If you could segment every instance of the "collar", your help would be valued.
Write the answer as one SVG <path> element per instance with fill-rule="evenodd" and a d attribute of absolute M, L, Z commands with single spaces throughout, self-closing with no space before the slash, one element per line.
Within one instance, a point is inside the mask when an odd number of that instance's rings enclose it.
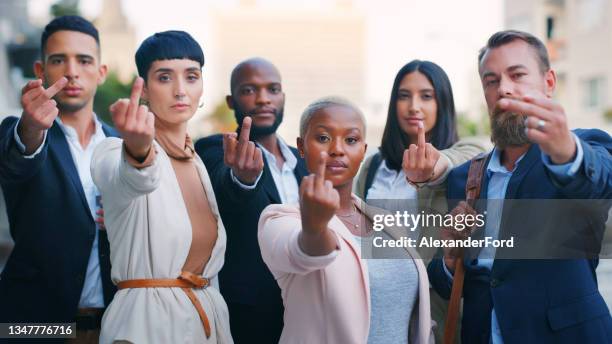
<path fill-rule="evenodd" d="M 67 137 L 76 138 L 77 138 L 77 134 L 75 129 L 72 127 L 68 125 L 64 124 L 59 116 L 55 117 L 55 121 L 58 125 L 62 131 Z M 104 135 L 101 122 L 99 121 L 97 116 L 95 112 L 91 115 L 93 115 L 93 119 L 95 127 L 95 130 L 92 136 L 92 137 L 98 135 Z"/>
<path fill-rule="evenodd" d="M 526 153 L 520 156 L 516 162 L 513 171 L 508 171 L 505 166 L 501 164 L 501 152 L 496 146 L 493 150 L 491 158 L 487 166 L 487 172 L 489 176 L 494 173 L 498 173 L 511 174 L 517 169 L 518 165 L 524 157 L 525 157 Z"/>
<path fill-rule="evenodd" d="M 285 162 L 291 170 L 294 170 L 297 164 L 297 159 L 289 147 L 284 141 L 281 137 L 277 136 L 277 142 L 282 155 L 285 160 Z M 266 159 L 275 163 L 276 161 L 275 156 L 258 143 L 258 146 L 262 151 L 266 157 Z"/>

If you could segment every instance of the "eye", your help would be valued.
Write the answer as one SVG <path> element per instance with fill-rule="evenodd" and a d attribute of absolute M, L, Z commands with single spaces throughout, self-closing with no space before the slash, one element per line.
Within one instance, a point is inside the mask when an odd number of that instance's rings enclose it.
<path fill-rule="evenodd" d="M 359 142 L 359 138 L 353 137 L 347 137 L 345 141 L 350 145 L 357 144 L 355 143 Z"/>
<path fill-rule="evenodd" d="M 485 86 L 488 87 L 496 85 L 499 81 L 498 79 L 487 79 L 489 80 L 485 80 Z"/>
<path fill-rule="evenodd" d="M 93 63 L 92 59 L 86 58 L 83 58 L 79 59 L 79 62 L 84 65 L 89 65 Z"/>
<path fill-rule="evenodd" d="M 54 65 L 58 65 L 62 63 L 63 61 L 63 59 L 61 58 L 51 58 L 49 61 L 50 64 Z"/>
<path fill-rule="evenodd" d="M 281 92 L 281 87 L 279 86 L 273 86 L 269 88 L 270 92 L 273 94 L 277 94 Z"/>
<path fill-rule="evenodd" d="M 167 74 L 160 74 L 158 77 L 158 81 L 162 82 L 166 82 L 170 81 L 170 76 Z"/>
<path fill-rule="evenodd" d="M 434 98 L 433 95 L 434 94 L 426 93 L 424 94 L 422 94 L 421 98 L 424 100 L 432 100 Z"/>
<path fill-rule="evenodd" d="M 324 135 L 320 135 L 318 136 L 317 137 L 317 141 L 321 143 L 326 143 L 330 141 L 330 138 L 328 136 Z"/>
<path fill-rule="evenodd" d="M 398 95 L 398 99 L 403 100 L 409 99 L 410 98 L 410 94 L 408 93 L 399 93 Z"/>
<path fill-rule="evenodd" d="M 526 73 L 522 72 L 518 72 L 514 74 L 513 73 L 513 78 L 515 79 L 519 79 L 526 75 Z"/>
<path fill-rule="evenodd" d="M 241 89 L 240 92 L 241 95 L 248 95 L 253 94 L 255 90 L 254 89 L 253 87 L 245 87 Z"/>
<path fill-rule="evenodd" d="M 200 76 L 199 75 L 195 73 L 192 73 L 187 76 L 187 80 L 192 81 L 196 81 L 200 79 Z"/>

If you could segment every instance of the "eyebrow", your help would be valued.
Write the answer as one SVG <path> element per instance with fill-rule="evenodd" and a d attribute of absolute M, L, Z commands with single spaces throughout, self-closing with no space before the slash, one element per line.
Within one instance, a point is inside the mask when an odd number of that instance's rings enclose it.
<path fill-rule="evenodd" d="M 519 69 L 524 69 L 528 68 L 524 65 L 520 64 L 516 65 L 514 65 L 507 68 L 507 71 L 511 72 L 516 70 Z"/>
<path fill-rule="evenodd" d="M 48 56 L 47 55 L 47 60 L 53 58 L 66 58 L 67 56 L 67 54 L 59 53 L 61 54 L 52 54 Z M 77 54 L 76 57 L 79 58 L 85 58 L 94 59 L 94 57 L 90 55 L 86 54 Z"/>
<path fill-rule="evenodd" d="M 358 127 L 352 127 L 350 128 L 346 128 L 345 131 L 357 131 L 361 132 L 361 129 Z M 316 128 L 320 128 L 328 130 L 333 128 L 330 128 L 324 125 L 320 124 L 314 127 Z"/>
<path fill-rule="evenodd" d="M 435 90 L 432 88 L 424 88 L 417 91 L 421 92 L 432 92 Z M 407 92 L 411 92 L 411 91 L 405 88 L 399 88 L 398 92 L 404 91 Z"/>
<path fill-rule="evenodd" d="M 518 65 L 513 65 L 509 67 L 506 69 L 508 72 L 512 72 L 517 70 L 518 69 L 524 69 L 528 68 L 526 66 L 521 64 L 516 64 Z M 497 76 L 497 74 L 493 72 L 490 71 L 483 73 L 482 79 L 492 76 Z"/>
<path fill-rule="evenodd" d="M 163 68 L 158 68 L 158 69 L 153 72 L 155 73 L 169 73 L 174 71 L 174 70 L 170 68 L 166 68 L 162 67 Z M 199 71 L 200 69 L 196 67 L 189 67 L 191 68 L 187 68 L 186 71 L 189 72 Z"/>

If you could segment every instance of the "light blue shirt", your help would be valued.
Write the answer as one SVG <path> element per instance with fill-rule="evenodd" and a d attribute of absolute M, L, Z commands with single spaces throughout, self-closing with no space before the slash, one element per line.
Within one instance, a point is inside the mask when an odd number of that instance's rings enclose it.
<path fill-rule="evenodd" d="M 501 152 L 495 147 L 487 167 L 486 172 L 489 179 L 487 191 L 487 200 L 504 200 L 511 177 L 519 164 L 524 157 L 524 154 L 518 159 L 513 170 L 509 171 L 501 163 Z M 575 174 L 581 166 L 583 158 L 583 150 L 579 139 L 576 135 L 572 133 L 576 142 L 577 149 L 575 161 L 560 165 L 554 165 L 547 154 L 542 153 L 542 160 L 545 166 L 563 183 L 568 182 Z M 494 202 L 487 202 L 485 230 L 484 236 L 490 236 L 494 239 L 498 238 L 503 206 L 503 201 L 496 201 Z M 493 265 L 495 253 L 495 248 L 487 246 L 480 251 L 476 266 L 487 268 L 490 271 Z M 495 310 L 495 306 L 493 305 L 491 320 L 491 344 L 504 344 Z M 444 270 L 449 278 L 452 280 L 452 276 L 447 269 L 445 264 L 443 264 Z"/>

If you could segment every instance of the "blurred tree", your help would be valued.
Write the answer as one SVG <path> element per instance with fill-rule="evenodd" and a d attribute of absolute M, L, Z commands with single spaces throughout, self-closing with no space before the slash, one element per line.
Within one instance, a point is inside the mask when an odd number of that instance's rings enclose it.
<path fill-rule="evenodd" d="M 216 105 L 213 110 L 209 115 L 204 118 L 204 120 L 210 129 L 211 133 L 228 132 L 236 130 L 237 126 L 236 122 L 235 117 L 232 110 L 228 107 L 224 99 Z"/>
<path fill-rule="evenodd" d="M 58 17 L 66 15 L 80 15 L 79 4 L 79 0 L 60 0 L 50 7 L 50 12 L 53 17 Z"/>
<path fill-rule="evenodd" d="M 129 98 L 134 77 L 129 83 L 122 83 L 119 79 L 116 73 L 111 71 L 107 76 L 105 83 L 98 87 L 94 100 L 94 110 L 99 119 L 110 125 L 113 125 L 111 116 L 109 110 L 110 105 L 120 98 Z"/>
<path fill-rule="evenodd" d="M 489 119 L 487 113 L 482 113 L 480 120 L 472 120 L 466 115 L 462 113 L 457 113 L 457 126 L 459 137 L 484 136 L 488 136 L 490 133 Z"/>
<path fill-rule="evenodd" d="M 612 122 L 612 108 L 610 108 L 604 111 L 604 117 L 608 122 Z"/>

